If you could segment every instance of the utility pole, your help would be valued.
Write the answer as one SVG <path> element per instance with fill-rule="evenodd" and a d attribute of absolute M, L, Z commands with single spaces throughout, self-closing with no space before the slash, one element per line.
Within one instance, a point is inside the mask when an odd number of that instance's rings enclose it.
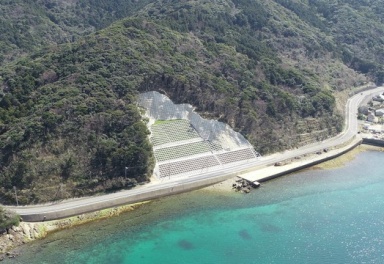
<path fill-rule="evenodd" d="M 59 198 L 62 199 L 63 199 L 63 191 L 64 187 L 63 189 L 64 185 L 63 183 L 60 183 L 59 188 Z"/>
<path fill-rule="evenodd" d="M 125 177 L 126 179 L 126 175 L 127 173 L 128 167 L 125 167 Z"/>
<path fill-rule="evenodd" d="M 18 207 L 18 199 L 17 195 L 16 186 L 13 186 L 13 188 L 15 193 L 16 203 Z"/>

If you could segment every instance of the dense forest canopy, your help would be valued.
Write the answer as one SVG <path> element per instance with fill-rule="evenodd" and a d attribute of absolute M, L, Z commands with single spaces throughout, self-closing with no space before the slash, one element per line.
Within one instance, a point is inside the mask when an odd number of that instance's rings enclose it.
<path fill-rule="evenodd" d="M 335 94 L 370 82 L 383 83 L 384 27 L 380 10 L 384 9 L 383 1 L 321 0 L 277 0 L 273 1 L 249 0 L 201 0 L 191 1 L 161 0 L 157 1 L 89 0 L 62 1 L 58 0 L 1 1 L 0 9 L 4 15 L 0 19 L 0 193 L 3 203 L 14 203 L 13 186 L 17 188 L 21 205 L 116 190 L 133 186 L 150 178 L 154 164 L 152 147 L 148 140 L 148 131 L 136 103 L 138 92 L 153 90 L 167 93 L 176 103 L 191 103 L 205 117 L 218 119 L 227 123 L 247 137 L 257 150 L 264 154 L 298 146 L 334 135 L 342 129 L 342 113 L 337 110 Z"/>
<path fill-rule="evenodd" d="M 68 1 L 58 0 L 2 0 L 0 4 L 0 64 L 17 58 L 21 56 L 37 50 L 43 49 L 48 45 L 73 42 L 80 38 L 107 26 L 119 19 L 129 16 L 150 2 L 152 0 L 72 0 Z"/>

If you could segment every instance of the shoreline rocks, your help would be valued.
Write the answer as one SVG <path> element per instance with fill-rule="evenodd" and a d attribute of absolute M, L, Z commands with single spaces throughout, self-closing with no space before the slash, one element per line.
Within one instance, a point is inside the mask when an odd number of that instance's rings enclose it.
<path fill-rule="evenodd" d="M 100 211 L 89 213 L 58 220 L 39 222 L 20 222 L 19 226 L 13 226 L 7 230 L 0 231 L 0 261 L 6 258 L 15 258 L 19 253 L 17 250 L 18 247 L 26 243 L 45 238 L 48 234 L 68 228 L 79 225 L 85 224 L 94 221 L 108 218 L 119 215 L 122 213 L 131 211 L 137 208 L 141 205 L 148 202 L 143 202 L 134 204 L 121 206 L 102 210 Z"/>

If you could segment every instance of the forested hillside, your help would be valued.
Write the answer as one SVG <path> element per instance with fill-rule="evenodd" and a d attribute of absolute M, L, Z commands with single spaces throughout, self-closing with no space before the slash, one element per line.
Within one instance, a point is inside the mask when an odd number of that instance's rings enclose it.
<path fill-rule="evenodd" d="M 76 41 L 79 37 L 87 35 L 97 30 L 105 27 L 117 20 L 132 14 L 153 0 L 72 0 L 68 1 L 58 0 L 2 0 L 0 4 L 0 65 L 4 62 L 16 59 L 25 54 L 42 49 L 48 45 L 72 42 Z"/>
<path fill-rule="evenodd" d="M 367 75 L 374 81 L 379 84 L 384 83 L 384 68 L 383 64 L 384 60 L 384 19 L 383 15 L 384 9 L 384 2 L 380 0 L 341 0 L 337 1 L 321 0 L 297 1 L 290 1 L 280 0 L 281 4 L 296 13 L 301 18 L 305 18 L 311 25 L 319 28 L 331 38 L 337 48 L 339 54 L 338 58 L 347 66 L 359 72 Z M 300 3 L 307 2 L 308 10 Z M 317 21 L 316 17 L 320 18 L 321 23 Z M 309 10 L 308 14 L 304 13 Z M 299 10 L 306 10 L 304 12 Z"/>
<path fill-rule="evenodd" d="M 0 194 L 4 202 L 13 202 L 13 185 L 19 190 L 20 203 L 32 203 L 115 190 L 132 186 L 149 178 L 153 168 L 152 148 L 147 138 L 148 132 L 135 103 L 140 91 L 156 90 L 166 94 L 177 103 L 191 103 L 204 116 L 226 122 L 247 137 L 257 150 L 264 154 L 294 147 L 334 135 L 342 129 L 342 113 L 337 111 L 334 93 L 360 86 L 370 80 L 382 82 L 383 24 L 378 10 L 384 6 L 380 1 L 304 1 L 214 0 L 182 1 L 170 0 L 141 2 L 142 9 L 130 1 L 107 1 L 83 0 L 65 2 L 36 0 L 31 2 L 41 10 L 34 14 L 45 19 L 50 12 L 57 13 L 56 22 L 36 21 L 35 27 L 48 34 L 41 36 L 29 27 L 25 35 L 23 30 L 15 30 L 13 36 L 26 37 L 26 47 L 1 33 L 0 42 L 8 49 L 2 48 L 4 62 L 0 72 Z M 2 23 L 9 23 L 15 17 L 9 9 Z M 55 34 L 64 29 L 69 39 L 56 38 Z M 131 14 L 103 29 L 104 25 L 127 14 Z M 94 28 L 100 28 L 94 33 L 83 35 Z M 68 22 L 73 15 L 80 22 Z M 60 25 L 60 29 L 54 29 L 50 24 Z M 21 49 L 26 55 L 19 59 Z M 83 4 L 89 8 L 74 8 Z M 29 46 L 31 39 L 38 41 Z M 10 54 L 14 54 L 16 58 L 13 62 Z"/>

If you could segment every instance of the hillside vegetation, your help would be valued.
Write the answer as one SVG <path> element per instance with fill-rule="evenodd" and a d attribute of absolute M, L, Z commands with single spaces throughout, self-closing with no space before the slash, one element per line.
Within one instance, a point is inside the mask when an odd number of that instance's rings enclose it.
<path fill-rule="evenodd" d="M 16 59 L 33 51 L 36 51 L 50 45 L 73 42 L 81 37 L 89 34 L 107 26 L 117 20 L 132 14 L 150 2 L 151 0 L 74 0 L 66 1 L 58 0 L 2 0 L 0 4 L 0 65 L 5 62 Z"/>
<path fill-rule="evenodd" d="M 154 165 L 152 148 L 147 138 L 149 133 L 136 105 L 138 92 L 156 90 L 167 95 L 176 103 L 191 103 L 205 117 L 218 119 L 227 123 L 247 137 L 259 152 L 266 154 L 326 138 L 341 131 L 343 122 L 342 114 L 336 111 L 334 93 L 364 84 L 369 80 L 382 82 L 382 35 L 378 34 L 384 27 L 377 10 L 384 5 L 377 1 L 370 1 L 364 5 L 361 1 L 290 1 L 207 0 L 188 1 L 164 0 L 150 3 L 104 29 L 101 29 L 115 18 L 126 14 L 105 18 L 96 15 L 98 31 L 82 38 L 78 30 L 65 32 L 75 40 L 61 45 L 45 45 L 46 39 L 38 34 L 32 36 L 42 43 L 25 48 L 18 46 L 2 52 L 5 58 L 14 52 L 22 50 L 29 54 L 12 62 L 5 63 L 0 70 L 0 177 L 2 202 L 14 203 L 13 185 L 18 189 L 20 204 L 34 203 L 126 188 L 148 180 Z M 53 7 L 64 12 L 57 16 L 57 26 L 75 13 L 68 3 L 68 9 Z M 99 5 L 89 5 L 88 14 L 97 14 L 103 2 L 96 1 Z M 109 1 L 109 7 L 115 15 L 117 1 Z M 78 4 L 94 2 L 78 0 L 69 2 Z M 43 28 L 47 23 L 36 23 Z M 88 18 L 84 25 L 91 25 Z M 1 42 L 7 40 L 1 34 Z"/>

